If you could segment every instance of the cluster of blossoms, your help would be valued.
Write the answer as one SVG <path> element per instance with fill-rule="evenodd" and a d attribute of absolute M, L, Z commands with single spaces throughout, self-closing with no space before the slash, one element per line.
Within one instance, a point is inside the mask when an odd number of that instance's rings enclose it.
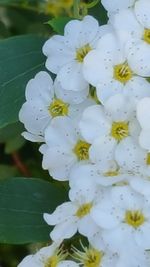
<path fill-rule="evenodd" d="M 26 93 L 26 101 L 19 112 L 20 121 L 24 123 L 26 130 L 22 135 L 27 139 L 33 142 L 41 142 L 40 151 L 43 156 L 42 167 L 56 180 L 69 182 L 69 201 L 62 204 L 51 214 L 44 213 L 44 220 L 50 225 L 55 226 L 49 236 L 53 242 L 51 246 L 43 248 L 34 255 L 27 256 L 19 265 L 19 267 L 31 266 L 36 267 L 76 267 L 80 266 L 91 267 L 150 267 L 150 256 L 149 252 L 150 246 L 150 85 L 149 81 L 150 73 L 150 0 L 101 0 L 108 13 L 109 19 L 107 25 L 99 26 L 98 22 L 91 16 L 85 16 L 82 21 L 72 20 L 65 26 L 64 36 L 54 35 L 44 44 L 43 51 L 47 58 L 46 63 L 46 69 L 56 75 L 54 82 L 48 72 L 40 72 L 27 84 Z M 74 247 L 71 254 L 64 250 L 61 244 L 66 239 L 73 237 L 77 232 L 88 238 L 89 246 L 84 247 L 81 243 L 81 251 Z"/>

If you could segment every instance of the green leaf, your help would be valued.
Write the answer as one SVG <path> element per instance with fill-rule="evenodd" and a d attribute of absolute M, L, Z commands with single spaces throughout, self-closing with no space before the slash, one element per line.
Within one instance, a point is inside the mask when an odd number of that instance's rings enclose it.
<path fill-rule="evenodd" d="M 5 179 L 11 177 L 16 176 L 17 172 L 17 169 L 16 168 L 9 165 L 1 164 L 0 165 L 0 180 L 3 179 Z"/>
<path fill-rule="evenodd" d="M 42 46 L 45 40 L 44 38 L 36 36 L 29 35 L 21 36 L 6 39 L 0 42 L 0 74 L 1 72 L 0 79 L 0 129 L 10 124 L 18 121 L 18 113 L 24 100 L 24 95 L 25 87 L 29 79 L 33 78 L 36 73 L 44 68 L 45 58 L 42 54 Z"/>
<path fill-rule="evenodd" d="M 18 135 L 16 136 L 14 137 L 16 138 L 11 139 L 6 142 L 5 148 L 5 152 L 6 154 L 10 154 L 18 150 L 23 147 L 24 143 L 25 145 L 25 140 L 22 136 Z"/>
<path fill-rule="evenodd" d="M 49 239 L 49 235 L 51 228 L 44 222 L 43 217 L 43 212 L 52 212 L 56 207 L 67 199 L 66 192 L 62 187 L 58 187 L 48 182 L 39 179 L 29 178 L 12 178 L 7 180 L 0 183 L 0 243 L 16 244 L 20 244 L 40 242 L 47 242 Z"/>
<path fill-rule="evenodd" d="M 66 17 L 57 17 L 59 18 L 54 18 L 46 23 L 51 26 L 56 33 L 63 35 L 64 33 L 64 28 L 67 23 L 71 20 L 72 20 L 72 18 Z"/>
<path fill-rule="evenodd" d="M 0 143 L 5 143 L 10 141 L 16 137 L 16 136 L 20 136 L 23 131 L 24 131 L 24 127 L 23 127 L 22 123 L 18 122 L 16 123 L 14 123 L 7 126 L 1 129 L 0 130 Z"/>

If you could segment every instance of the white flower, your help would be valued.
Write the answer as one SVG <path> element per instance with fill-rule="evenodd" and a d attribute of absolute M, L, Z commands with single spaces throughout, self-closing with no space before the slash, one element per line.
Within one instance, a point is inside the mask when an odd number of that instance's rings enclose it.
<path fill-rule="evenodd" d="M 77 266 L 79 265 L 74 262 L 69 260 L 65 260 L 67 256 L 67 252 L 64 251 L 60 248 L 59 247 L 60 243 L 55 244 L 54 242 L 51 246 L 45 247 L 39 250 L 36 254 L 27 256 L 23 260 L 18 266 L 19 267 L 46 267 L 50 266 L 59 267 L 79 267 Z"/>
<path fill-rule="evenodd" d="M 115 95 L 106 102 L 104 107 L 99 105 L 95 105 L 90 107 L 85 110 L 83 114 L 80 122 L 80 126 L 81 132 L 86 141 L 91 144 L 89 151 L 89 155 L 91 162 L 95 163 L 99 163 L 102 165 L 108 161 L 115 160 L 115 155 L 116 151 L 120 150 L 124 158 L 124 153 L 123 149 L 122 142 L 127 142 L 125 143 L 131 142 L 131 144 L 133 139 L 138 139 L 139 126 L 135 117 L 134 110 L 134 106 L 131 99 L 126 98 L 121 95 Z"/>
<path fill-rule="evenodd" d="M 137 118 L 140 124 L 142 129 L 139 138 L 139 143 L 141 147 L 150 151 L 150 98 L 143 98 L 137 105 Z"/>
<path fill-rule="evenodd" d="M 121 11 L 114 16 L 115 17 L 111 19 L 111 22 L 120 38 L 126 45 L 126 53 L 128 62 L 133 72 L 137 74 L 145 77 L 149 77 L 150 75 L 150 18 L 150 4 L 149 0 L 140 0 L 135 3 L 134 11 L 129 10 L 125 10 Z M 126 23 L 123 22 L 126 21 Z"/>
<path fill-rule="evenodd" d="M 110 13 L 113 13 L 123 9 L 129 8 L 133 6 L 136 0 L 112 0 L 113 1 L 107 0 L 103 0 L 101 1 L 106 10 Z"/>
<path fill-rule="evenodd" d="M 125 53 L 123 48 L 122 48 L 120 43 L 115 34 L 109 33 L 102 37 L 99 41 L 96 49 L 92 51 L 85 57 L 84 62 L 83 70 L 84 74 L 86 80 L 94 86 L 96 86 L 97 91 L 97 95 L 100 101 L 103 103 L 110 97 L 116 94 L 123 94 L 127 96 L 135 98 L 137 100 L 146 96 L 150 96 L 150 85 L 144 78 L 137 76 L 137 74 L 131 66 Z"/>
<path fill-rule="evenodd" d="M 150 245 L 150 241 L 149 237 L 150 233 L 150 205 L 145 198 L 141 195 L 132 190 L 129 186 L 118 186 L 113 188 L 112 187 L 112 191 L 108 199 L 103 200 L 96 206 L 95 206 L 91 212 L 91 214 L 96 223 L 103 229 L 102 235 L 104 240 L 110 249 L 120 252 L 127 249 L 132 251 L 137 248 L 142 249 L 149 249 Z"/>
<path fill-rule="evenodd" d="M 43 53 L 48 57 L 46 63 L 46 67 L 52 72 L 56 74 L 58 79 L 61 83 L 62 87 L 67 90 L 71 90 L 76 91 L 85 90 L 88 84 L 86 80 L 84 79 L 82 71 L 82 65 L 84 58 L 88 53 L 88 52 L 94 48 L 98 40 L 105 32 L 109 31 L 109 26 L 103 26 L 99 27 L 97 20 L 90 16 L 85 16 L 82 21 L 77 20 L 73 20 L 68 23 L 65 27 L 64 32 L 64 36 L 56 35 L 50 38 L 44 45 L 43 49 Z"/>
<path fill-rule="evenodd" d="M 68 180 L 68 176 L 72 167 L 76 164 L 81 164 L 84 162 L 89 161 L 89 153 L 90 143 L 86 142 L 80 133 L 78 128 L 74 122 L 70 119 L 66 117 L 57 117 L 52 120 L 51 125 L 49 125 L 45 131 L 45 138 L 46 146 L 45 144 L 40 147 L 40 151 L 43 155 L 43 162 L 42 164 L 43 168 L 49 170 L 50 175 L 55 179 L 60 180 Z"/>
<path fill-rule="evenodd" d="M 69 196 L 71 200 L 70 202 L 66 202 L 57 207 L 55 211 L 51 214 L 44 213 L 44 218 L 47 223 L 47 224 L 55 226 L 51 233 L 50 232 L 50 237 L 55 241 L 62 239 L 71 238 L 77 231 L 81 234 L 86 236 L 87 237 L 92 236 L 98 228 L 96 224 L 91 217 L 91 212 L 97 201 L 98 190 L 97 189 L 94 193 L 93 190 L 88 189 L 88 194 L 83 192 L 79 189 L 77 190 L 72 188 L 69 192 Z M 102 194 L 101 199 L 103 196 Z"/>
<path fill-rule="evenodd" d="M 19 113 L 19 118 L 22 123 L 24 123 L 25 127 L 28 132 L 24 132 L 23 135 L 27 140 L 38 142 L 44 142 L 44 132 L 46 128 L 53 118 L 60 116 L 68 116 L 74 119 L 77 119 L 82 111 L 85 107 L 90 105 L 93 101 L 89 99 L 86 100 L 87 94 L 85 91 L 75 92 L 63 90 L 56 78 L 54 85 L 52 80 L 48 73 L 41 71 L 35 77 L 35 78 L 30 80 L 27 85 L 26 90 L 26 101 L 23 105 Z"/>

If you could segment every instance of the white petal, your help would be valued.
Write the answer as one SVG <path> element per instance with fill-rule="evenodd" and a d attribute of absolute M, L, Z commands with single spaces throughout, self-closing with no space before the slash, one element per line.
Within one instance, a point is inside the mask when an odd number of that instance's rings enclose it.
<path fill-rule="evenodd" d="M 56 265 L 58 266 L 56 267 L 79 267 L 79 265 L 78 264 L 74 262 L 69 260 L 64 260 L 66 261 L 62 261 Z"/>
<path fill-rule="evenodd" d="M 137 107 L 137 118 L 141 126 L 144 130 L 149 130 L 150 128 L 149 121 L 150 123 L 150 98 L 146 97 L 148 98 L 145 98 L 138 102 Z"/>
<path fill-rule="evenodd" d="M 121 0 L 112 0 L 114 1 L 106 0 L 102 0 L 102 3 L 105 8 L 108 12 L 115 12 L 121 9 L 125 9 L 132 6 L 133 5 L 135 0 L 125 0 L 119 1 Z"/>
<path fill-rule="evenodd" d="M 79 233 L 87 237 L 93 236 L 93 234 L 94 234 L 97 229 L 98 231 L 98 227 L 97 225 L 94 221 L 90 216 L 91 215 L 88 215 L 84 217 L 79 221 L 78 229 Z"/>
<path fill-rule="evenodd" d="M 32 134 L 28 132 L 23 132 L 21 135 L 27 140 L 31 141 L 32 142 L 44 142 L 45 141 L 44 137 L 37 135 Z"/>
<path fill-rule="evenodd" d="M 50 234 L 50 236 L 52 239 L 52 240 L 56 241 L 62 239 L 71 238 L 77 231 L 77 222 L 73 216 L 72 218 L 70 218 L 62 223 L 55 226 L 53 230 Z"/>
<path fill-rule="evenodd" d="M 102 82 L 100 81 L 97 85 L 96 90 L 97 88 L 97 94 L 98 98 L 102 104 L 106 104 L 104 103 L 111 97 L 117 94 L 123 93 L 124 91 L 124 85 L 118 81 L 112 78 L 113 79 L 108 79 L 104 82 Z"/>
<path fill-rule="evenodd" d="M 80 127 L 81 132 L 84 138 L 90 143 L 92 143 L 98 136 L 102 136 L 109 132 L 110 128 L 110 124 L 107 120 L 105 116 L 103 108 L 99 105 L 93 105 L 85 110 L 83 114 L 79 125 Z"/>
<path fill-rule="evenodd" d="M 131 137 L 127 137 L 126 139 L 122 140 L 118 146 L 117 147 L 115 152 L 115 156 L 117 161 L 120 166 L 127 170 L 130 170 L 131 172 L 138 171 L 139 166 L 144 164 L 145 158 L 145 151 L 144 151 L 140 148 L 136 142 L 135 143 Z"/>
<path fill-rule="evenodd" d="M 36 263 L 33 255 L 29 255 L 27 256 L 19 263 L 18 267 L 29 267 L 27 266 L 33 267 L 42 267 L 40 266 L 41 265 L 37 266 L 37 263 Z"/>
<path fill-rule="evenodd" d="M 150 129 L 146 130 L 142 130 L 139 137 L 139 143 L 142 148 L 150 151 Z"/>
<path fill-rule="evenodd" d="M 143 41 L 144 40 L 140 40 L 136 43 L 133 45 L 128 54 L 128 62 L 130 66 L 134 73 L 135 73 L 138 75 L 145 77 L 149 77 L 150 75 L 150 45 Z"/>
<path fill-rule="evenodd" d="M 137 19 L 144 27 L 144 28 L 148 28 L 149 30 L 150 26 L 150 16 L 149 12 L 150 8 L 150 4 L 149 0 L 138 0 L 140 1 L 136 1 L 135 4 L 135 8 L 134 8 Z"/>
<path fill-rule="evenodd" d="M 74 60 L 69 63 L 64 65 L 58 73 L 57 77 L 58 81 L 60 81 L 62 87 L 66 90 L 78 91 L 82 90 L 81 91 L 86 89 L 88 85 L 87 81 L 84 79 L 83 74 L 82 68 L 82 64 L 77 62 L 77 61 Z"/>
<path fill-rule="evenodd" d="M 56 74 L 57 74 L 61 67 L 68 63 L 72 61 L 74 57 L 74 51 L 68 48 L 65 43 L 66 41 L 64 36 L 55 35 L 52 37 L 47 41 L 46 42 L 43 47 L 43 53 L 48 57 L 46 63 L 46 65 L 47 69 Z"/>
<path fill-rule="evenodd" d="M 93 208 L 91 212 L 91 215 L 93 219 L 98 225 L 104 229 L 111 229 L 113 228 L 118 226 L 116 225 L 119 225 L 121 219 L 119 215 L 119 211 L 117 211 L 116 207 L 110 202 L 112 201 L 102 201 L 101 203 Z"/>
<path fill-rule="evenodd" d="M 72 205 L 74 204 L 70 202 L 66 202 L 57 207 L 55 211 L 52 214 L 44 213 L 44 217 L 43 215 L 45 221 L 46 221 L 48 225 L 53 225 L 58 224 L 65 221 L 65 220 L 71 216 L 75 213 L 77 209 L 75 205 Z"/>
<path fill-rule="evenodd" d="M 32 101 L 35 99 L 41 98 L 45 104 L 49 104 L 52 100 L 54 96 L 54 94 L 53 81 L 51 77 L 47 72 L 43 71 L 42 71 L 37 74 L 36 74 L 35 78 L 32 79 L 28 82 L 25 93 L 26 97 L 26 98 L 28 101 Z"/>
<path fill-rule="evenodd" d="M 57 98 L 61 99 L 65 102 L 71 104 L 77 104 L 81 103 L 88 97 L 89 91 L 89 86 L 83 90 L 77 91 L 78 90 L 73 91 L 69 90 L 65 90 L 64 87 L 63 89 L 59 81 L 56 79 L 54 84 L 55 88 L 55 93 L 57 97 Z"/>
<path fill-rule="evenodd" d="M 134 97 L 137 100 L 139 100 L 143 98 L 144 97 L 149 97 L 150 95 L 150 83 L 146 81 L 147 80 L 141 77 L 135 76 L 131 79 L 130 79 L 124 88 L 124 95 L 126 95 L 130 97 Z"/>
<path fill-rule="evenodd" d="M 114 159 L 114 155 L 115 149 L 117 146 L 116 140 L 110 136 L 101 136 L 101 137 L 96 139 L 93 143 L 89 150 L 90 158 L 92 162 L 102 164 L 106 162 Z"/>
<path fill-rule="evenodd" d="M 147 222 L 146 222 L 140 227 L 139 231 L 136 231 L 135 236 L 136 241 L 139 247 L 141 247 L 143 249 L 149 249 L 150 247 L 150 237 L 149 239 L 150 233 L 150 225 L 149 221 Z"/>

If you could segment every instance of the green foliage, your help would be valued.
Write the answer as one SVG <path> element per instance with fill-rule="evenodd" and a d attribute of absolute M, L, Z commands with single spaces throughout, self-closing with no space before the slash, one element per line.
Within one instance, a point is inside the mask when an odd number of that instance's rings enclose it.
<path fill-rule="evenodd" d="M 41 50 L 43 43 L 45 39 L 41 37 L 29 35 L 30 36 L 22 36 L 10 38 L 4 40 L 0 42 L 0 74 L 1 72 L 0 81 L 0 95 L 1 99 L 0 112 L 0 129 L 10 124 L 18 121 L 18 113 L 24 100 L 25 96 L 25 88 L 27 81 L 33 77 L 36 73 L 44 68 L 44 63 L 45 59 L 43 55 Z"/>
<path fill-rule="evenodd" d="M 66 199 L 66 193 L 64 189 L 48 182 L 39 179 L 29 178 L 11 178 L 1 182 L 0 185 L 0 243 L 17 244 L 23 244 L 33 242 L 45 242 L 49 240 L 50 226 L 49 228 L 43 219 L 43 212 L 52 212 L 55 208 L 55 207 Z"/>
<path fill-rule="evenodd" d="M 67 23 L 72 19 L 68 17 L 57 17 L 59 18 L 54 18 L 47 22 L 47 24 L 51 26 L 54 31 L 55 32 L 62 35 L 64 34 L 64 28 Z"/>
<path fill-rule="evenodd" d="M 15 176 L 17 175 L 17 169 L 16 168 L 9 165 L 4 164 L 0 164 L 0 180 Z"/>

